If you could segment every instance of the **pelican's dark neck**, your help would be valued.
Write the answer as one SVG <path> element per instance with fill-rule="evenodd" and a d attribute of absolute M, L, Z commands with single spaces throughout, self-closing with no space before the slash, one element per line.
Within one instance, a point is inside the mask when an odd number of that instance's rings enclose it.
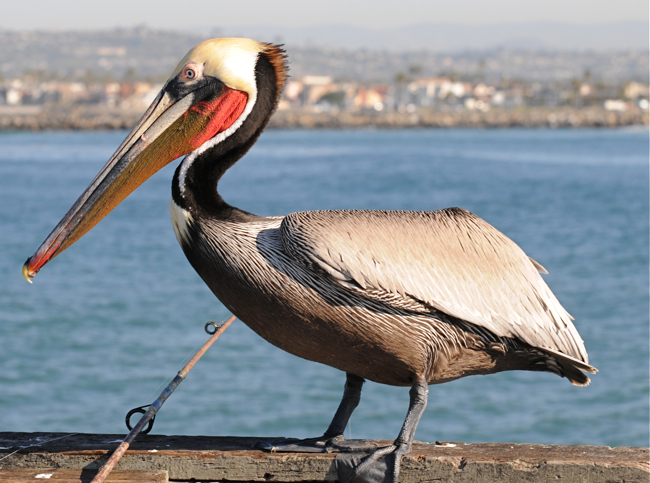
<path fill-rule="evenodd" d="M 181 175 L 182 164 L 177 168 L 172 185 L 172 198 L 179 207 L 191 212 L 196 216 L 229 217 L 234 209 L 223 200 L 217 190 L 218 182 L 228 169 L 241 159 L 257 140 L 266 125 L 277 105 L 281 91 L 274 66 L 265 54 L 261 53 L 256 64 L 255 75 L 257 90 L 257 98 L 251 111 L 240 127 L 218 144 L 198 155 L 185 168 L 185 173 Z"/>

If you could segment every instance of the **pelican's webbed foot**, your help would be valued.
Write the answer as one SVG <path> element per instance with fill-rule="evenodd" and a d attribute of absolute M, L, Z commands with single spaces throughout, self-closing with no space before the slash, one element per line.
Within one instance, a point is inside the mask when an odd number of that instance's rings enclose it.
<path fill-rule="evenodd" d="M 328 437 L 324 435 L 320 437 L 292 441 L 274 442 L 261 441 L 256 443 L 254 447 L 261 450 L 271 452 L 299 452 L 304 453 L 359 452 L 371 450 L 377 447 L 376 443 L 371 441 L 359 440 L 346 440 L 343 435 L 339 435 L 332 437 Z"/>
<path fill-rule="evenodd" d="M 363 452 L 341 453 L 335 458 L 339 481 L 343 483 L 397 483 L 399 478 L 399 472 L 402 457 L 410 452 L 410 445 L 403 444 L 399 446 L 393 445 L 386 447 L 379 448 L 371 452 Z"/>

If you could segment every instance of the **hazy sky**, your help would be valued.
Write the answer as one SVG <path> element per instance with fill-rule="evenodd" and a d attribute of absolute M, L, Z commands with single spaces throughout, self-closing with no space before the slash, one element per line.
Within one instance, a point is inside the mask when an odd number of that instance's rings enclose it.
<path fill-rule="evenodd" d="M 346 24 L 369 28 L 383 29 L 418 23 L 444 22 L 470 24 L 490 24 L 504 22 L 559 21 L 587 24 L 633 20 L 648 21 L 649 0 L 318 0 L 111 0 L 99 2 L 88 0 L 33 0 L 3 1 L 0 18 L 0 28 L 15 30 L 26 29 L 94 29 L 132 26 L 145 24 L 149 27 L 184 30 L 257 25 L 296 27 L 327 24 Z"/>

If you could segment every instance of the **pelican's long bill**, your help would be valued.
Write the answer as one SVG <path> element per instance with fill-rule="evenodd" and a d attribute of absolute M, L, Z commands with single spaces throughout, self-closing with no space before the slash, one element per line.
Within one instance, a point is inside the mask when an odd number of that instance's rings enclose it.
<path fill-rule="evenodd" d="M 195 150 L 217 134 L 228 129 L 242 113 L 247 103 L 248 93 L 228 87 L 216 78 L 203 75 L 203 64 L 189 63 L 180 65 L 175 76 L 170 79 L 136 126 L 87 188 L 34 254 L 23 265 L 23 275 L 29 282 L 44 265 L 83 236 L 142 183 L 163 167 L 174 160 Z"/>

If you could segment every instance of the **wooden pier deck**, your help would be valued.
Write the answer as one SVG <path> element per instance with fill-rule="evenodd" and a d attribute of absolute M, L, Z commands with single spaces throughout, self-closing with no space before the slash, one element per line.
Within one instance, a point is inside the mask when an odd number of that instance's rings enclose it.
<path fill-rule="evenodd" d="M 502 443 L 442 444 L 414 443 L 412 451 L 402 461 L 401 482 L 464 482 L 501 483 L 517 482 L 606 483 L 650 482 L 650 453 L 648 448 L 630 447 L 564 446 Z M 141 481 L 160 482 L 170 481 L 305 482 L 337 481 L 334 463 L 335 454 L 295 454 L 267 453 L 252 449 L 253 444 L 261 439 L 279 441 L 283 438 L 261 438 L 140 435 L 112 473 L 109 482 Z M 0 482 L 20 482 L 49 480 L 53 482 L 89 482 L 97 470 L 119 444 L 125 435 L 77 434 L 63 438 L 64 433 L 0 433 Z"/>

